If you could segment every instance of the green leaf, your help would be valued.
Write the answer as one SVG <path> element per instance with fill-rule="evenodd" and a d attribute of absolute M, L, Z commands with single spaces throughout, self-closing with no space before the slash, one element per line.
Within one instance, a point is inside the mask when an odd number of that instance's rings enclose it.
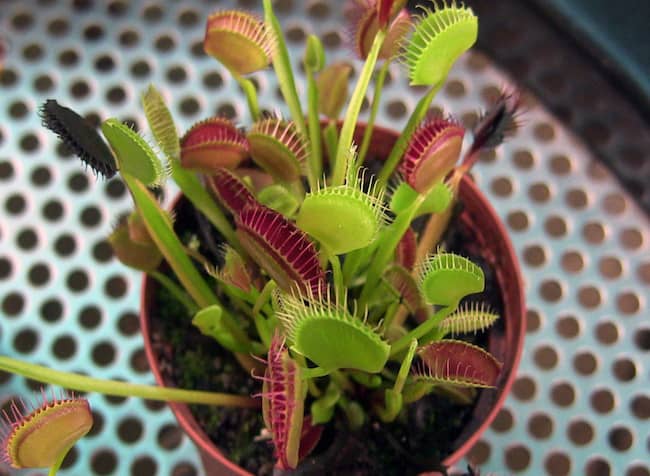
<path fill-rule="evenodd" d="M 213 338 L 223 347 L 233 352 L 251 352 L 251 343 L 241 331 L 237 336 L 231 330 L 232 324 L 228 322 L 228 317 L 220 305 L 212 305 L 201 310 L 194 316 L 192 323 L 200 330 L 202 334 Z"/>
<path fill-rule="evenodd" d="M 286 187 L 278 184 L 274 184 L 263 189 L 258 193 L 257 198 L 260 203 L 280 213 L 286 217 L 292 217 L 296 212 L 300 205 L 296 196 L 289 191 Z"/>
<path fill-rule="evenodd" d="M 415 314 L 415 312 L 423 306 L 423 299 L 416 280 L 408 270 L 402 266 L 398 265 L 394 265 L 385 271 L 383 278 L 400 297 L 401 300 L 411 314 Z"/>
<path fill-rule="evenodd" d="M 148 186 L 158 186 L 162 182 L 164 175 L 164 170 L 157 155 L 147 141 L 125 124 L 121 123 L 117 119 L 111 118 L 102 123 L 101 129 L 114 152 L 118 160 L 120 172 L 131 176 Z"/>
<path fill-rule="evenodd" d="M 334 168 L 332 175 L 332 184 L 336 186 L 341 185 L 344 183 L 349 160 L 355 160 L 354 156 L 350 157 L 348 155 L 351 148 L 360 110 L 382 45 L 386 35 L 385 30 L 379 30 L 374 40 L 369 54 L 364 64 L 356 85 L 351 96 L 346 112 L 339 137 Z"/>
<path fill-rule="evenodd" d="M 443 320 L 440 324 L 440 330 L 447 334 L 460 334 L 480 331 L 489 328 L 499 317 L 499 315 L 490 311 L 487 305 L 483 303 L 471 303 L 463 306 L 454 313 Z"/>
<path fill-rule="evenodd" d="M 449 71 L 458 57 L 476 42 L 478 31 L 478 20 L 470 8 L 454 4 L 440 8 L 436 5 L 435 10 L 424 9 L 425 14 L 421 17 L 411 38 L 407 45 L 404 57 L 409 69 L 409 75 L 412 85 L 435 85 L 445 81 Z"/>
<path fill-rule="evenodd" d="M 280 88 L 291 114 L 291 116 L 298 130 L 303 136 L 307 136 L 308 133 L 295 83 L 292 67 L 291 59 L 286 44 L 282 28 L 273 10 L 271 0 L 263 0 L 263 6 L 265 14 L 265 19 L 268 25 L 275 36 L 277 42 L 275 54 L 273 58 L 273 65 Z"/>
<path fill-rule="evenodd" d="M 336 405 L 342 395 L 341 388 L 332 381 L 331 380 L 324 395 L 314 401 L 311 406 L 312 424 L 324 424 L 331 420 L 335 410 Z"/>
<path fill-rule="evenodd" d="M 325 53 L 323 45 L 319 37 L 310 33 L 307 39 L 304 60 L 305 67 L 310 69 L 313 73 L 319 72 L 325 65 Z"/>
<path fill-rule="evenodd" d="M 171 176 L 183 193 L 192 203 L 215 227 L 232 246 L 239 250 L 239 245 L 234 232 L 233 228 L 218 205 L 194 172 L 186 169 L 181 166 L 180 162 L 173 159 L 170 163 Z"/>
<path fill-rule="evenodd" d="M 484 288 L 484 277 L 482 269 L 467 258 L 451 253 L 441 253 L 428 256 L 419 268 L 419 282 L 424 298 L 428 304 L 435 304 L 455 307 L 462 298 L 470 294 L 481 292 Z"/>
<path fill-rule="evenodd" d="M 417 212 L 418 216 L 425 214 L 440 213 L 446 210 L 452 202 L 454 198 L 454 194 L 449 186 L 442 182 L 435 184 L 428 193 L 425 200 L 419 208 Z"/>
<path fill-rule="evenodd" d="M 142 96 L 142 103 L 145 115 L 152 133 L 158 145 L 167 158 L 177 159 L 180 155 L 180 144 L 177 130 L 170 112 L 165 103 L 161 93 L 151 84 Z"/>
<path fill-rule="evenodd" d="M 93 415 L 87 400 L 74 397 L 63 396 L 59 398 L 53 394 L 49 402 L 44 391 L 42 396 L 38 401 L 38 406 L 32 405 L 27 406 L 21 399 L 18 403 L 14 401 L 6 407 L 11 409 L 11 419 L 4 413 L 2 446 L 0 450 L 3 462 L 10 464 L 15 468 L 58 468 L 62 460 L 74 444 L 88 433 L 93 425 Z M 24 416 L 20 410 L 25 411 Z"/>
<path fill-rule="evenodd" d="M 123 174 L 123 178 L 131 193 L 136 206 L 151 237 L 169 264 L 183 286 L 201 308 L 220 303 L 217 298 L 199 273 L 186 253 L 183 245 L 175 234 L 172 223 L 165 212 L 143 183 L 128 174 Z"/>
<path fill-rule="evenodd" d="M 439 182 L 428 191 L 424 201 L 417 210 L 416 215 L 419 216 L 424 214 L 439 213 L 447 209 L 453 200 L 453 193 L 450 188 L 444 182 Z M 418 196 L 418 192 L 405 182 L 401 182 L 393 191 L 390 203 L 390 209 L 395 213 L 401 213 L 411 205 Z"/>
<path fill-rule="evenodd" d="M 405 182 L 400 182 L 393 192 L 390 203 L 390 209 L 395 213 L 401 213 L 414 203 L 415 200 L 418 196 L 418 192 L 415 190 Z"/>
<path fill-rule="evenodd" d="M 316 88 L 319 92 L 318 97 L 318 108 L 321 113 L 333 120 L 337 119 L 346 103 L 348 96 L 349 77 L 353 69 L 351 63 L 344 61 L 339 61 L 327 65 L 320 73 L 316 79 Z"/>
<path fill-rule="evenodd" d="M 285 327 L 292 350 L 308 358 L 318 366 L 328 372 L 340 369 L 354 369 L 372 373 L 381 372 L 388 358 L 390 347 L 366 322 L 348 313 L 345 304 L 339 306 L 324 297 L 322 301 L 312 297 L 305 302 L 303 297 L 285 295 L 282 299 L 282 304 L 278 317 Z"/>
<path fill-rule="evenodd" d="M 385 220 L 381 199 L 363 192 L 354 186 L 343 185 L 341 186 L 324 188 L 308 194 L 305 198 L 296 219 L 297 226 L 315 238 L 331 253 L 338 255 L 368 246 L 374 240 Z M 334 221 L 323 220 L 324 216 L 337 217 Z"/>
<path fill-rule="evenodd" d="M 143 244 L 132 240 L 126 226 L 120 226 L 114 230 L 107 239 L 113 250 L 115 255 L 122 264 L 144 272 L 150 272 L 156 270 L 162 261 L 162 255 L 154 243 Z"/>

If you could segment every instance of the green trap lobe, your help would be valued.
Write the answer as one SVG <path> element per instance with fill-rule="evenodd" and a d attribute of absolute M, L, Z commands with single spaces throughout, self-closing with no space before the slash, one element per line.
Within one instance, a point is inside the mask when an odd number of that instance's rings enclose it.
<path fill-rule="evenodd" d="M 305 319 L 296 330 L 292 349 L 308 358 L 320 367 L 328 371 L 345 368 L 374 373 L 382 370 L 388 358 L 390 346 L 377 335 L 369 329 L 362 329 L 363 324 L 355 325 L 351 322 L 329 317 L 314 317 L 309 319 Z"/>
<path fill-rule="evenodd" d="M 330 252 L 338 255 L 362 248 L 371 243 L 376 236 L 379 226 L 377 214 L 373 206 L 351 195 L 320 194 L 307 196 L 302 205 L 296 222 L 299 228 L 315 238 Z"/>

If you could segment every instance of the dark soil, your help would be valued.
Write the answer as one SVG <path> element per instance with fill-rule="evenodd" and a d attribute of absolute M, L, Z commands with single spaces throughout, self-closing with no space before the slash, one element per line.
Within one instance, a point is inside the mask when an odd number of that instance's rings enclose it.
<path fill-rule="evenodd" d="M 192 413 L 213 441 L 237 464 L 256 475 L 317 475 L 350 476 L 379 475 L 411 476 L 426 470 L 439 469 L 441 461 L 457 447 L 458 436 L 471 418 L 475 406 L 457 405 L 444 397 L 432 394 L 411 405 L 394 423 L 388 424 L 370 420 L 360 431 L 350 432 L 341 416 L 328 426 L 314 452 L 295 470 L 290 472 L 274 469 L 273 451 L 270 442 L 258 438 L 263 427 L 261 411 L 246 409 L 228 409 L 204 406 L 190 406 Z M 261 384 L 241 369 L 235 359 L 211 339 L 203 336 L 191 324 L 191 316 L 163 289 L 159 289 L 155 301 L 156 312 L 152 313 L 152 332 L 154 349 L 160 357 L 160 369 L 170 383 L 179 387 L 249 395 L 261 392 Z M 500 294 L 493 272 L 471 246 L 472 237 L 457 227 L 449 231 L 445 240 L 447 249 L 461 253 L 483 267 L 486 279 L 486 292 L 472 298 L 487 302 L 497 313 L 502 309 Z M 192 211 L 183 207 L 177 211 L 177 227 L 187 230 L 198 230 L 199 226 Z M 487 334 L 477 334 L 469 339 L 478 345 L 487 346 Z M 207 255 L 211 254 L 210 249 L 204 249 Z"/>

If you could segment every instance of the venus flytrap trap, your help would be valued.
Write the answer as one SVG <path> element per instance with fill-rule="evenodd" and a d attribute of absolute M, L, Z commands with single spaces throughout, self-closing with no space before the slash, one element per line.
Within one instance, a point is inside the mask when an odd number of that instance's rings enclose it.
<path fill-rule="evenodd" d="M 475 162 L 481 150 L 499 145 L 515 125 L 520 96 L 504 95 L 471 132 L 455 119 L 428 115 L 429 106 L 457 58 L 476 41 L 477 19 L 463 4 L 434 2 L 414 17 L 404 9 L 405 1 L 350 0 L 351 47 L 364 62 L 353 85 L 349 84 L 352 68 L 348 62 L 329 63 L 319 38 L 309 35 L 302 61 L 307 79 L 305 100 L 301 102 L 284 37 L 270 0 L 263 0 L 264 18 L 229 9 L 207 17 L 204 49 L 222 64 L 243 89 L 251 119 L 245 128 L 223 117 L 204 118 L 180 136 L 162 92 L 151 86 L 141 95 L 153 142 L 112 117 L 102 124 L 100 134 L 75 112 L 49 99 L 42 107 L 43 124 L 61 138 L 96 174 L 110 177 L 118 172 L 132 195 L 135 211 L 116 226 L 108 239 L 121 263 L 151 275 L 187 315 L 187 321 L 224 353 L 232 353 L 242 369 L 260 379 L 258 397 L 135 385 L 66 374 L 0 356 L 0 368 L 71 389 L 222 406 L 262 407 L 262 416 L 275 449 L 278 468 L 293 469 L 319 444 L 321 434 L 343 428 L 359 432 L 378 421 L 388 425 L 405 420 L 411 408 L 439 393 L 470 406 L 475 400 L 474 388 L 493 387 L 499 382 L 500 364 L 490 353 L 458 335 L 485 331 L 500 317 L 486 304 L 466 300 L 486 288 L 483 270 L 467 258 L 437 248 L 458 196 L 459 182 Z M 374 124 L 385 79 L 396 59 L 406 66 L 411 83 L 428 87 L 375 178 L 364 165 L 375 136 Z M 174 180 L 190 203 L 213 227 L 207 237 L 204 230 L 182 230 L 150 190 L 164 186 L 166 179 Z M 254 85 L 246 76 L 273 65 L 290 116 L 262 114 Z M 369 119 L 358 148 L 353 140 L 361 106 L 374 75 L 375 81 Z M 220 241 L 216 261 L 201 252 L 203 240 Z M 471 134 L 471 142 L 463 156 L 463 144 Z"/>
<path fill-rule="evenodd" d="M 65 457 L 77 441 L 89 432 L 93 424 L 93 418 L 88 401 L 70 394 L 61 393 L 58 397 L 54 392 L 50 399 L 42 389 L 41 400 L 34 404 L 27 404 L 20 400 L 11 402 L 8 411 L 4 411 L 0 423 L 0 460 L 14 468 L 49 468 L 49 476 L 55 476 Z"/>

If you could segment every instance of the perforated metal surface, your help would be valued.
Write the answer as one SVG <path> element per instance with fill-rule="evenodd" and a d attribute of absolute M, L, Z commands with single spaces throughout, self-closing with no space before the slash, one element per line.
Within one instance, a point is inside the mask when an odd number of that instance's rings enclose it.
<path fill-rule="evenodd" d="M 96 120 L 114 116 L 145 126 L 137 97 L 150 81 L 163 89 L 182 128 L 217 111 L 248 125 L 249 119 L 232 78 L 202 52 L 203 18 L 215 8 L 241 7 L 259 9 L 259 1 L 173 2 L 10 1 L 0 0 L 0 30 L 11 40 L 0 89 L 0 352 L 67 370 L 81 371 L 95 376 L 150 383 L 137 326 L 139 276 L 112 260 L 104 239 L 115 216 L 130 209 L 129 198 L 117 180 L 105 184 L 80 171 L 77 160 L 62 153 L 54 137 L 41 129 L 35 109 L 51 96 Z M 649 475 L 650 439 L 648 434 L 650 325 L 647 320 L 650 279 L 650 222 L 582 145 L 532 99 L 525 126 L 515 139 L 481 161 L 474 175 L 509 227 L 524 270 L 528 299 L 528 337 L 517 383 L 503 411 L 469 456 L 486 473 L 621 475 Z M 189 440 L 180 434 L 167 408 L 133 399 L 113 399 L 89 395 L 98 423 L 91 436 L 78 443 L 62 475 L 101 474 L 201 474 L 199 460 Z M 297 70 L 306 34 L 314 31 L 324 39 L 329 59 L 351 57 L 343 42 L 338 2 L 281 0 L 276 7 L 288 34 Z M 509 80 L 478 53 L 463 56 L 435 105 L 471 122 L 475 112 Z M 404 123 L 417 99 L 397 66 L 393 68 L 378 122 L 395 128 Z M 0 374 L 0 403 L 40 387 L 18 378 Z M 263 107 L 283 110 L 273 75 L 256 75 Z"/>

